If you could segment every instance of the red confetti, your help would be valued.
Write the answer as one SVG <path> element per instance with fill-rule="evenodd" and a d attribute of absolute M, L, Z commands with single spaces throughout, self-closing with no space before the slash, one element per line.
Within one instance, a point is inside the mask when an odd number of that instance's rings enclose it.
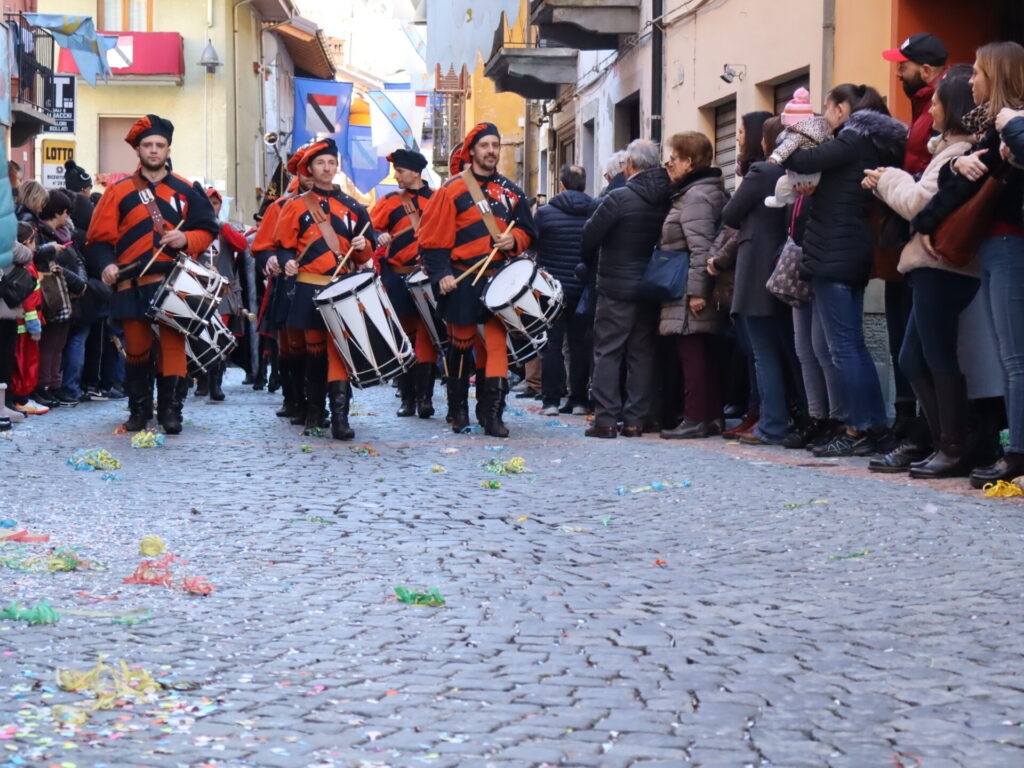
<path fill-rule="evenodd" d="M 655 560 L 653 564 L 654 565 L 661 568 L 666 568 L 669 564 L 665 561 L 659 560 Z"/>
<path fill-rule="evenodd" d="M 110 597 L 102 597 L 94 596 L 83 591 L 76 591 L 75 594 L 82 597 L 97 601 L 115 601 L 120 598 L 116 596 Z"/>

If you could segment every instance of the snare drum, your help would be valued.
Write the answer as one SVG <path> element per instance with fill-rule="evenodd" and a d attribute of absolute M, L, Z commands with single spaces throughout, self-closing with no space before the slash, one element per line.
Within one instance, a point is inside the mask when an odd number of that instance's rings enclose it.
<path fill-rule="evenodd" d="M 237 345 L 237 340 L 224 323 L 219 315 L 213 315 L 208 325 L 195 335 L 185 336 L 186 357 L 189 377 L 195 378 L 207 370 L 210 365 L 220 359 L 226 359 Z"/>
<path fill-rule="evenodd" d="M 441 319 L 437 310 L 437 301 L 428 276 L 423 267 L 419 267 L 406 277 L 406 283 L 418 312 L 425 324 L 433 346 L 442 354 L 446 352 L 449 342 L 446 325 Z"/>
<path fill-rule="evenodd" d="M 403 330 L 379 279 L 371 272 L 362 271 L 345 276 L 326 286 L 316 294 L 313 302 L 323 319 L 347 369 L 353 386 L 362 388 L 386 382 L 407 371 L 415 362 L 412 344 Z"/>
<path fill-rule="evenodd" d="M 205 329 L 211 318 L 216 315 L 227 280 L 215 270 L 189 258 L 182 258 L 177 261 L 172 270 L 161 283 L 154 295 L 147 313 L 149 317 L 189 336 L 198 336 Z"/>
<path fill-rule="evenodd" d="M 564 299 L 560 282 L 528 259 L 518 259 L 507 264 L 491 278 L 481 299 L 488 310 L 500 319 L 510 333 L 519 333 L 537 341 L 544 335 L 544 341 L 539 343 L 538 350 L 546 341 L 546 330 L 563 309 Z"/>

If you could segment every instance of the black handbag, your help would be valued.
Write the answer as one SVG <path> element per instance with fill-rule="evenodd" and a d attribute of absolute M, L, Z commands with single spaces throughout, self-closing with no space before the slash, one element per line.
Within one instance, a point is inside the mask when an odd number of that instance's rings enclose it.
<path fill-rule="evenodd" d="M 656 249 L 653 253 L 640 284 L 639 291 L 642 297 L 651 301 L 661 303 L 680 300 L 685 294 L 690 263 L 690 253 L 686 251 L 666 251 Z"/>
<path fill-rule="evenodd" d="M 15 266 L 0 277 L 0 298 L 9 308 L 13 309 L 19 306 L 31 295 L 35 288 L 35 279 L 29 271 L 20 266 Z"/>

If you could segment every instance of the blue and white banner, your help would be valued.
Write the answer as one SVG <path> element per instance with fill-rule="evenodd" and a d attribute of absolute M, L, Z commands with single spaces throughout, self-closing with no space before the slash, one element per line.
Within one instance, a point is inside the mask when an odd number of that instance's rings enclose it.
<path fill-rule="evenodd" d="M 349 83 L 305 78 L 295 78 L 295 106 L 292 145 L 293 152 L 312 139 L 332 137 L 342 153 L 346 152 L 349 142 L 349 125 L 353 84 Z"/>

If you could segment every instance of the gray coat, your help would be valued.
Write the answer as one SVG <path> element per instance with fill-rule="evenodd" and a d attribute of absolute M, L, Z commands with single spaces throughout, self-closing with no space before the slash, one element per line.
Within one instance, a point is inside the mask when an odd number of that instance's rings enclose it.
<path fill-rule="evenodd" d="M 770 208 L 764 205 L 764 198 L 774 194 L 775 183 L 785 172 L 781 166 L 765 162 L 757 162 L 751 165 L 741 184 L 722 213 L 723 224 L 739 230 L 739 242 L 736 260 L 734 296 L 731 311 L 733 315 L 769 316 L 783 312 L 787 308 L 764 287 L 772 273 L 782 247 L 786 239 L 786 209 Z"/>
<path fill-rule="evenodd" d="M 665 220 L 661 235 L 661 250 L 688 251 L 691 257 L 685 296 L 681 300 L 664 303 L 660 315 L 659 335 L 714 333 L 721 331 L 724 317 L 711 299 L 715 281 L 707 272 L 706 264 L 718 231 L 722 211 L 728 199 L 724 187 L 721 170 L 717 168 L 705 168 L 690 173 L 672 187 L 672 206 Z M 707 307 L 695 317 L 689 310 L 688 304 L 690 297 L 708 299 Z"/>

